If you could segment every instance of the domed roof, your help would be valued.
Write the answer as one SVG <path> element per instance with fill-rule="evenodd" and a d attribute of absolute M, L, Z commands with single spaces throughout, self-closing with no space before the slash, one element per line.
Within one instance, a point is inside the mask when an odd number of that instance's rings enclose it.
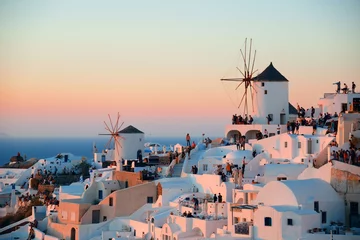
<path fill-rule="evenodd" d="M 233 160 L 237 159 L 242 160 L 245 156 L 247 161 L 249 161 L 252 157 L 252 152 L 248 150 L 244 150 L 242 151 L 233 151 L 227 154 L 226 155 L 226 159 L 229 160 Z"/>

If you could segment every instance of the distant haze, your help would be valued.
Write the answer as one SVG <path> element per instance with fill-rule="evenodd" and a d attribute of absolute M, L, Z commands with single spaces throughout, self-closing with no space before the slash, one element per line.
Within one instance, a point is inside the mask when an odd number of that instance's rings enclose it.
<path fill-rule="evenodd" d="M 104 131 L 103 121 L 109 112 L 114 117 L 119 111 L 125 126 L 133 125 L 151 136 L 183 136 L 187 133 L 199 136 L 203 133 L 214 135 L 224 135 L 224 125 L 230 123 L 232 114 L 237 112 L 237 104 L 227 90 L 231 86 L 218 80 L 223 77 L 240 77 L 235 66 L 241 66 L 239 49 L 244 47 L 245 38 L 253 38 L 253 49 L 257 50 L 256 67 L 261 73 L 271 62 L 289 81 L 290 103 L 298 103 L 306 108 L 316 105 L 323 92 L 334 92 L 333 82 L 346 81 L 349 86 L 354 80 L 360 89 L 360 1 L 311 0 L 295 1 L 105 1 L 23 1 L 1 0 L 0 8 L 0 136 L 29 137 L 94 136 Z"/>

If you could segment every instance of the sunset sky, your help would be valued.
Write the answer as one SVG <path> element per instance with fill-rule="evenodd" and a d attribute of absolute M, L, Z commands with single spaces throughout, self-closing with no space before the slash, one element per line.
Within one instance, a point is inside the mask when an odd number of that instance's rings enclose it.
<path fill-rule="evenodd" d="M 218 79 L 225 77 L 239 77 L 235 68 L 242 65 L 239 61 L 239 49 L 244 47 L 245 38 L 253 38 L 253 48 L 257 50 L 256 67 L 260 72 L 271 63 L 289 80 L 289 99 L 294 105 L 298 103 L 307 108 L 317 104 L 317 100 L 326 92 L 333 92 L 335 88 L 332 83 L 341 80 L 350 84 L 354 80 L 360 88 L 360 1 L 355 0 L 253 1 L 56 1 L 27 1 L 1 0 L 0 5 L 0 134 L 15 137 L 71 137 L 94 136 L 103 131 L 103 123 L 108 113 L 114 116 L 120 111 L 125 126 L 133 125 L 151 136 L 183 136 L 188 132 L 196 136 L 204 132 L 212 136 L 224 134 L 225 124 L 231 123 L 231 116 L 238 111 L 228 91 L 229 85 Z"/>

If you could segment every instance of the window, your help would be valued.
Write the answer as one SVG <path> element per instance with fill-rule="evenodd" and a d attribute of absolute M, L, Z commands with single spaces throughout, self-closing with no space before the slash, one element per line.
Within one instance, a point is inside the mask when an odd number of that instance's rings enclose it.
<path fill-rule="evenodd" d="M 319 203 L 320 202 L 316 201 L 314 203 L 314 211 L 318 212 L 319 214 Z"/>
<path fill-rule="evenodd" d="M 327 216 L 326 211 L 322 212 L 321 215 L 322 223 L 325 224 L 327 223 Z"/>
<path fill-rule="evenodd" d="M 319 142 L 319 140 L 316 140 L 317 145 Z"/>
<path fill-rule="evenodd" d="M 113 198 L 111 196 L 109 199 L 109 206 L 113 206 Z"/>
<path fill-rule="evenodd" d="M 62 211 L 62 217 L 63 219 L 67 219 L 67 211 Z"/>
<path fill-rule="evenodd" d="M 147 197 L 147 203 L 153 203 L 153 197 Z"/>
<path fill-rule="evenodd" d="M 208 165 L 207 164 L 203 164 L 203 170 L 204 172 L 208 171 Z"/>
<path fill-rule="evenodd" d="M 301 142 L 298 142 L 298 148 L 301 148 Z"/>
<path fill-rule="evenodd" d="M 103 192 L 104 191 L 100 190 L 98 192 L 98 198 L 99 200 L 103 199 Z"/>
<path fill-rule="evenodd" d="M 103 221 L 107 221 L 107 216 L 103 216 Z"/>
<path fill-rule="evenodd" d="M 283 181 L 288 179 L 285 177 L 278 177 L 277 180 L 279 181 Z"/>
<path fill-rule="evenodd" d="M 70 213 L 71 216 L 70 215 L 71 220 L 71 221 L 75 221 L 75 212 L 71 212 L 71 215 Z"/>
<path fill-rule="evenodd" d="M 287 225 L 289 226 L 293 226 L 293 219 L 287 219 Z"/>
<path fill-rule="evenodd" d="M 304 163 L 304 159 L 301 159 L 301 162 Z"/>
<path fill-rule="evenodd" d="M 234 217 L 234 224 L 235 224 L 239 223 L 240 219 L 239 217 Z"/>
<path fill-rule="evenodd" d="M 265 226 L 272 226 L 272 219 L 270 217 L 266 217 L 265 216 L 264 221 Z"/>
<path fill-rule="evenodd" d="M 285 148 L 289 147 L 288 146 L 288 142 L 285 142 L 284 145 Z"/>
<path fill-rule="evenodd" d="M 264 94 L 267 94 L 269 92 L 266 90 L 265 89 Z"/>
<path fill-rule="evenodd" d="M 262 81 L 261 86 L 264 87 L 265 85 L 264 81 L 263 83 Z"/>
<path fill-rule="evenodd" d="M 359 215 L 359 211 L 358 202 L 350 202 L 350 214 L 351 216 L 355 216 Z"/>

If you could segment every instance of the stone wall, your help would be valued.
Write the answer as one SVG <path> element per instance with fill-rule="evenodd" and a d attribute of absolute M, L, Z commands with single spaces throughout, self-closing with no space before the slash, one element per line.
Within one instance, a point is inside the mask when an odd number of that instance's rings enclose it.
<path fill-rule="evenodd" d="M 332 167 L 331 172 L 331 186 L 339 193 L 346 194 L 344 193 L 351 194 L 360 194 L 360 176 L 347 171 L 341 170 Z"/>
<path fill-rule="evenodd" d="M 116 180 L 120 182 L 121 189 L 126 187 L 126 181 L 127 183 L 127 187 L 130 187 L 138 185 L 148 181 L 145 181 L 141 180 L 141 172 L 134 172 L 118 171 L 114 171 L 113 174 L 113 180 Z"/>

